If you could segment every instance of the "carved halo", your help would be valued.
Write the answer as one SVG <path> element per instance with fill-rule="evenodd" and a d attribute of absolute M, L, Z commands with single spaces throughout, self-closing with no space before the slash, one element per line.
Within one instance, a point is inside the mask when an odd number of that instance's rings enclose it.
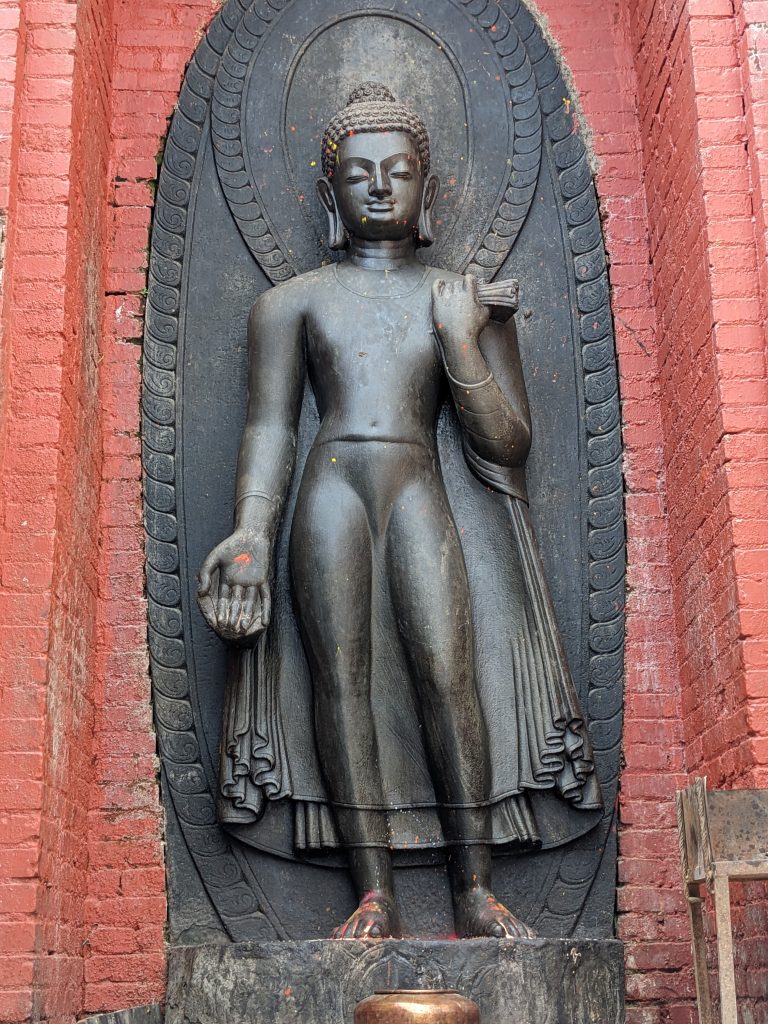
<path fill-rule="evenodd" d="M 271 219 L 263 192 L 265 181 L 253 167 L 253 155 L 268 150 L 271 158 L 270 174 L 290 182 L 297 206 L 306 200 L 297 178 L 286 134 L 297 129 L 285 119 L 286 97 L 282 98 L 280 123 L 281 145 L 253 142 L 261 127 L 248 122 L 249 69 L 265 44 L 264 3 L 254 3 L 243 17 L 223 55 L 215 80 L 211 116 L 214 151 L 220 183 L 233 217 L 251 253 L 274 284 L 312 267 L 303 257 L 308 252 L 315 265 L 334 258 L 310 215 L 300 218 L 307 229 L 299 244 L 288 245 L 281 229 Z M 505 262 L 527 217 L 535 193 L 542 153 L 542 116 L 534 70 L 518 27 L 503 5 L 494 4 L 475 18 L 497 67 L 495 77 L 502 84 L 494 110 L 499 133 L 512 141 L 498 156 L 504 164 L 501 189 L 479 222 L 480 228 L 468 244 L 462 227 L 462 247 L 453 246 L 442 252 L 439 243 L 433 258 L 443 267 L 476 274 L 481 280 L 490 280 Z M 467 110 L 465 128 L 473 122 L 481 93 L 465 81 L 463 85 Z M 311 35 L 287 72 L 289 87 L 299 60 L 312 45 L 322 46 L 322 28 Z M 470 168 L 467 190 L 478 189 L 477 175 L 486 174 L 488 169 L 468 160 Z M 448 44 L 431 32 L 431 46 L 445 55 L 446 70 L 451 60 Z M 379 13 L 363 7 L 346 17 L 364 17 Z M 452 178 L 440 166 L 434 167 L 442 181 Z M 445 223 L 440 232 L 449 236 L 452 224 Z M 336 96 L 338 106 L 347 96 Z M 458 6 L 478 7 L 476 3 Z"/>

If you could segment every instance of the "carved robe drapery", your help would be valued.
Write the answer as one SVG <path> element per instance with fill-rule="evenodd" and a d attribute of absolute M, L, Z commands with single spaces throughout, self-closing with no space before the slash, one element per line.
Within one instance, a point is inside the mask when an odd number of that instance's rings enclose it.
<path fill-rule="evenodd" d="M 438 433 L 442 473 L 461 540 L 469 581 L 475 641 L 476 683 L 489 739 L 493 844 L 519 850 L 560 845 L 589 830 L 598 820 L 603 806 L 589 738 L 559 636 L 528 511 L 522 472 L 491 465 L 479 458 L 462 438 L 455 412 L 445 405 Z M 345 812 L 329 801 L 315 746 L 312 683 L 291 602 L 288 563 L 288 541 L 298 482 L 318 418 L 309 391 L 304 402 L 297 466 L 275 553 L 274 607 L 271 624 L 255 649 L 232 654 L 225 700 L 218 802 L 220 822 L 249 844 L 283 855 L 314 853 L 340 846 L 333 815 Z M 404 654 L 397 643 L 397 625 L 385 602 L 372 622 L 374 653 L 371 696 L 386 806 L 367 809 L 371 816 L 386 815 L 390 845 L 393 850 L 429 849 L 445 845 L 420 726 L 417 699 Z"/>

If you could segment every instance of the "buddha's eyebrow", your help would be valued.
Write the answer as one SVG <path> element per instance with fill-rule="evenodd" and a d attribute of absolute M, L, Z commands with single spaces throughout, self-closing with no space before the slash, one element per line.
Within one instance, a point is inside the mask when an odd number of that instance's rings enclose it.
<path fill-rule="evenodd" d="M 371 170 L 375 167 L 376 162 L 364 157 L 352 156 L 344 159 L 341 164 L 342 171 L 350 165 L 356 165 L 366 169 Z M 407 153 L 400 153 L 389 156 L 380 163 L 387 170 L 395 164 L 401 161 L 412 163 L 416 162 L 411 154 Z"/>

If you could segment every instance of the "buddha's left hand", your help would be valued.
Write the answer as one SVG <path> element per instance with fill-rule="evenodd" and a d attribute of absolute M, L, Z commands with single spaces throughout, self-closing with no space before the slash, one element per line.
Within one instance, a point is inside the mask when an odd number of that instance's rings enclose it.
<path fill-rule="evenodd" d="M 445 355 L 448 360 L 453 353 L 459 354 L 461 350 L 465 351 L 468 344 L 474 345 L 490 318 L 489 309 L 479 301 L 477 279 L 472 275 L 466 275 L 462 279 L 449 281 L 437 280 L 432 285 L 432 310 L 434 326 Z"/>

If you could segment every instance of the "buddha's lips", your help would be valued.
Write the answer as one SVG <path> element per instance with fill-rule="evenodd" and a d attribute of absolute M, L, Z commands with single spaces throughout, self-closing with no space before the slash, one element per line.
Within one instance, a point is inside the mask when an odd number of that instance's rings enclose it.
<path fill-rule="evenodd" d="M 391 212 L 394 208 L 395 203 L 369 203 L 365 205 L 367 209 L 372 212 Z"/>

